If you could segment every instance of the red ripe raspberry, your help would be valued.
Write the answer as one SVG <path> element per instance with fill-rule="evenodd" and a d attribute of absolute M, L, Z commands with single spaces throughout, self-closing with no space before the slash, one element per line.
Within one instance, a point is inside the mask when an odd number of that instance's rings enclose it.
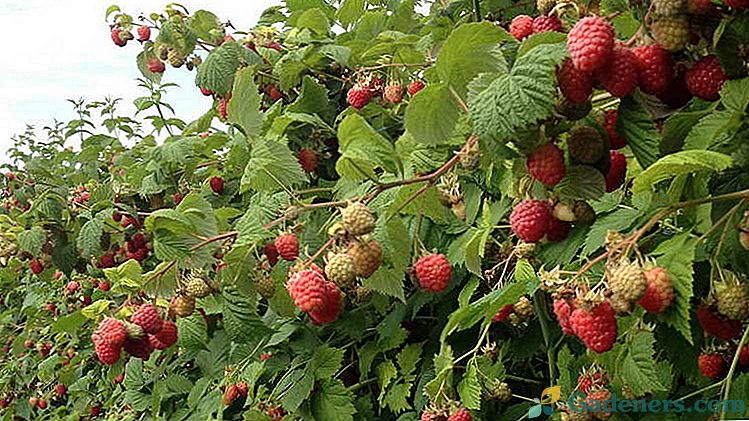
<path fill-rule="evenodd" d="M 551 214 L 551 210 L 548 202 L 537 200 L 525 200 L 516 206 L 510 216 L 510 221 L 512 230 L 523 242 L 533 243 L 539 241 L 546 233 L 550 224 Z"/>
<path fill-rule="evenodd" d="M 422 421 L 445 421 L 445 417 L 442 415 L 438 413 L 431 411 L 427 410 L 422 413 L 420 419 Z"/>
<path fill-rule="evenodd" d="M 637 59 L 638 69 L 640 77 L 640 88 L 644 93 L 651 94 L 656 94 L 664 91 L 671 82 L 674 73 L 673 64 L 670 52 L 655 44 L 639 46 L 632 50 Z"/>
<path fill-rule="evenodd" d="M 347 101 L 353 108 L 357 109 L 361 109 L 365 107 L 371 100 L 373 96 L 372 91 L 367 87 L 360 84 L 357 84 L 350 89 L 347 94 Z"/>
<path fill-rule="evenodd" d="M 80 290 L 80 283 L 76 281 L 71 281 L 67 283 L 66 288 L 66 289 L 68 293 L 72 294 Z"/>
<path fill-rule="evenodd" d="M 567 238 L 569 234 L 572 229 L 572 225 L 570 222 L 562 221 L 552 216 L 549 220 L 549 223 L 546 234 L 546 240 L 550 242 L 558 242 L 563 240 Z"/>
<path fill-rule="evenodd" d="M 131 322 L 140 326 L 147 333 L 154 334 L 160 331 L 163 325 L 163 320 L 155 308 L 152 304 L 147 303 L 141 305 L 131 316 Z"/>
<path fill-rule="evenodd" d="M 703 376 L 713 379 L 718 379 L 724 376 L 726 369 L 726 362 L 723 355 L 715 353 L 703 353 L 698 358 L 698 366 L 700 371 Z"/>
<path fill-rule="evenodd" d="M 710 55 L 701 59 L 692 66 L 686 73 L 685 78 L 688 89 L 694 95 L 706 101 L 716 101 L 720 97 L 719 93 L 721 88 L 727 77 L 718 59 L 715 55 Z"/>
<path fill-rule="evenodd" d="M 109 365 L 113 365 L 119 360 L 120 356 L 120 347 L 113 346 L 108 342 L 97 335 L 95 333 L 92 337 L 92 339 L 97 357 L 103 364 Z"/>
<path fill-rule="evenodd" d="M 274 243 L 266 243 L 264 247 L 263 251 L 268 261 L 271 265 L 275 265 L 278 261 L 278 258 L 279 254 L 277 249 Z"/>
<path fill-rule="evenodd" d="M 363 86 L 369 89 L 373 97 L 378 94 L 382 93 L 385 87 L 385 80 L 378 76 L 372 76 L 368 83 Z"/>
<path fill-rule="evenodd" d="M 577 68 L 583 71 L 591 72 L 605 65 L 614 47 L 614 30 L 611 24 L 604 19 L 599 17 L 585 17 L 577 22 L 575 26 L 571 29 L 568 35 L 567 46 L 571 59 Z"/>
<path fill-rule="evenodd" d="M 606 182 L 606 192 L 612 192 L 622 186 L 626 179 L 627 165 L 626 156 L 617 151 L 610 151 L 610 168 L 605 178 Z"/>
<path fill-rule="evenodd" d="M 219 115 L 221 121 L 226 121 L 228 118 L 228 105 L 229 99 L 227 98 L 221 98 L 219 101 L 218 105 L 218 109 Z"/>
<path fill-rule="evenodd" d="M 639 303 L 647 312 L 654 313 L 660 313 L 670 306 L 674 298 L 674 294 L 672 282 L 670 277 L 666 270 L 660 267 L 656 267 L 644 272 L 645 277 L 649 283 L 646 291 Z"/>
<path fill-rule="evenodd" d="M 303 170 L 309 173 L 314 172 L 317 166 L 318 162 L 318 158 L 317 154 L 314 150 L 307 148 L 302 148 L 299 153 L 299 162 Z"/>
<path fill-rule="evenodd" d="M 444 254 L 433 253 L 422 257 L 418 260 L 415 266 L 415 270 L 417 279 L 421 288 L 433 292 L 440 292 L 445 290 L 451 280 L 452 274 L 452 269 L 450 263 Z"/>
<path fill-rule="evenodd" d="M 163 73 L 165 70 L 165 66 L 164 62 L 163 62 L 157 58 L 150 58 L 148 61 L 148 70 L 153 73 Z"/>
<path fill-rule="evenodd" d="M 142 248 L 146 247 L 147 243 L 145 235 L 141 233 L 137 233 L 132 237 L 132 241 L 137 248 Z"/>
<path fill-rule="evenodd" d="M 336 284 L 332 282 L 326 281 L 324 291 L 324 303 L 321 308 L 310 312 L 309 313 L 310 318 L 314 324 L 318 325 L 332 323 L 336 321 L 341 311 L 341 301 L 342 295 L 340 290 Z"/>
<path fill-rule="evenodd" d="M 56 385 L 55 391 L 58 396 L 63 396 L 65 395 L 67 390 L 65 386 L 65 385 L 60 383 Z"/>
<path fill-rule="evenodd" d="M 605 112 L 604 117 L 603 126 L 607 133 L 608 134 L 609 146 L 610 149 L 619 149 L 624 148 L 627 144 L 626 139 L 618 133 L 616 129 L 618 116 L 618 110 L 613 109 Z"/>
<path fill-rule="evenodd" d="M 397 104 L 401 102 L 403 98 L 403 89 L 401 85 L 397 84 L 392 84 L 385 87 L 384 93 L 384 97 L 386 101 L 393 104 Z"/>
<path fill-rule="evenodd" d="M 119 28 L 115 28 L 111 30 L 111 38 L 115 45 L 120 46 L 118 47 L 123 47 L 127 44 L 127 40 L 122 38 L 122 30 Z"/>
<path fill-rule="evenodd" d="M 590 73 L 581 71 L 575 67 L 571 60 L 567 59 L 557 71 L 557 79 L 559 87 L 564 97 L 569 101 L 576 104 L 582 104 L 587 101 L 593 89 L 593 79 Z"/>
<path fill-rule="evenodd" d="M 124 380 L 124 373 L 120 373 L 112 380 L 113 384 L 121 384 Z"/>
<path fill-rule="evenodd" d="M 737 338 L 742 335 L 742 324 L 740 321 L 725 319 L 721 317 L 710 307 L 706 305 L 700 306 L 696 312 L 696 316 L 706 335 L 713 336 L 720 340 L 726 341 Z"/>
<path fill-rule="evenodd" d="M 533 18 L 527 15 L 519 15 L 511 20 L 509 29 L 511 34 L 518 40 L 522 40 L 529 36 L 533 33 Z"/>
<path fill-rule="evenodd" d="M 184 197 L 182 193 L 181 193 L 178 192 L 173 195 L 173 198 L 175 205 L 179 205 L 183 199 Z"/>
<path fill-rule="evenodd" d="M 532 26 L 532 33 L 553 32 L 563 32 L 562 22 L 555 16 L 539 16 L 533 19 Z"/>
<path fill-rule="evenodd" d="M 554 145 L 549 143 L 538 148 L 529 155 L 527 159 L 526 166 L 529 173 L 533 178 L 549 186 L 557 185 L 563 179 L 566 174 L 566 170 L 564 158 L 564 154 L 561 149 Z"/>
<path fill-rule="evenodd" d="M 321 273 L 313 269 L 308 269 L 295 273 L 287 283 L 287 289 L 296 306 L 302 311 L 308 313 L 323 308 L 326 302 L 327 292 L 326 281 Z"/>
<path fill-rule="evenodd" d="M 43 265 L 38 261 L 38 260 L 34 259 L 30 261 L 29 267 L 30 269 L 33 274 L 37 275 L 42 273 L 44 269 Z"/>
<path fill-rule="evenodd" d="M 100 322 L 95 333 L 100 339 L 107 342 L 114 347 L 121 347 L 127 338 L 127 331 L 125 325 L 118 319 L 107 317 Z"/>
<path fill-rule="evenodd" d="M 578 379 L 577 390 L 586 394 L 595 388 L 606 386 L 608 384 L 601 371 L 595 371 L 593 372 L 588 372 L 580 375 Z"/>
<path fill-rule="evenodd" d="M 274 103 L 283 98 L 283 94 L 278 88 L 275 84 L 271 85 L 270 85 L 268 89 L 268 93 L 270 97 L 272 102 L 274 102 Z"/>
<path fill-rule="evenodd" d="M 151 35 L 151 31 L 150 27 L 146 26 L 141 26 L 137 29 L 138 37 L 138 41 L 143 42 L 147 41 L 149 40 Z"/>
<path fill-rule="evenodd" d="M 102 292 L 107 292 L 110 290 L 110 286 L 109 282 L 105 281 L 99 281 L 97 287 L 98 285 L 99 290 L 104 291 Z"/>
<path fill-rule="evenodd" d="M 213 91 L 209 90 L 211 89 L 204 88 L 200 88 L 200 92 L 205 96 L 209 96 L 213 95 Z"/>
<path fill-rule="evenodd" d="M 424 89 L 425 85 L 423 81 L 419 80 L 414 80 L 409 84 L 407 89 L 408 93 L 412 96 L 415 95 L 423 89 Z"/>
<path fill-rule="evenodd" d="M 618 46 L 612 50 L 606 63 L 600 67 L 595 73 L 595 77 L 601 84 L 605 90 L 615 97 L 624 97 L 630 95 L 638 85 L 638 62 L 637 58 L 629 48 Z"/>
<path fill-rule="evenodd" d="M 174 322 L 170 321 L 165 321 L 162 326 L 161 330 L 157 333 L 153 335 L 160 343 L 164 345 L 164 348 L 156 348 L 159 349 L 164 349 L 169 347 L 175 344 L 178 339 L 178 335 L 177 326 Z"/>
<path fill-rule="evenodd" d="M 725 3 L 730 7 L 738 10 L 745 9 L 749 8 L 749 0 L 725 0 Z"/>
<path fill-rule="evenodd" d="M 217 194 L 222 194 L 224 190 L 224 181 L 222 177 L 214 176 L 215 177 L 211 177 L 209 182 L 212 191 Z"/>
<path fill-rule="evenodd" d="M 575 334 L 573 330 L 569 320 L 572 313 L 575 308 L 574 303 L 569 301 L 565 299 L 555 299 L 553 303 L 553 309 L 556 316 L 559 324 L 564 334 L 571 335 Z"/>
<path fill-rule="evenodd" d="M 39 409 L 43 410 L 47 408 L 47 401 L 44 399 L 39 399 L 37 405 L 39 408 Z"/>
<path fill-rule="evenodd" d="M 572 313 L 570 317 L 570 323 L 576 335 L 581 339 L 588 349 L 598 353 L 602 353 L 611 349 L 616 341 L 617 333 L 617 324 L 614 310 L 608 302 L 604 302 L 592 308 L 588 311 L 578 306 Z"/>
<path fill-rule="evenodd" d="M 138 339 L 129 338 L 125 341 L 124 346 L 124 350 L 131 355 L 144 361 L 149 359 L 152 352 L 153 352 L 154 348 L 149 338 L 150 335 L 144 335 L 142 338 Z"/>
<path fill-rule="evenodd" d="M 101 407 L 99 406 L 94 406 L 90 408 L 90 413 L 92 417 L 98 417 L 101 413 Z"/>
<path fill-rule="evenodd" d="M 506 321 L 509 317 L 510 315 L 514 313 L 514 306 L 511 304 L 507 304 L 501 308 L 493 317 L 492 321 L 495 322 L 502 322 Z"/>
<path fill-rule="evenodd" d="M 299 243 L 298 239 L 296 235 L 292 233 L 288 234 L 283 234 L 276 238 L 275 242 L 275 246 L 279 255 L 285 260 L 290 261 L 296 260 L 299 255 Z"/>
<path fill-rule="evenodd" d="M 738 361 L 741 366 L 745 367 L 749 367 L 749 345 L 745 345 L 741 350 L 739 354 L 739 359 Z"/>
<path fill-rule="evenodd" d="M 223 397 L 224 405 L 228 406 L 232 404 L 235 400 L 239 398 L 240 395 L 239 390 L 236 384 L 233 384 L 228 386 Z"/>
<path fill-rule="evenodd" d="M 450 416 L 448 417 L 448 421 L 472 421 L 472 417 L 471 414 L 468 409 L 464 408 L 462 408 Z"/>

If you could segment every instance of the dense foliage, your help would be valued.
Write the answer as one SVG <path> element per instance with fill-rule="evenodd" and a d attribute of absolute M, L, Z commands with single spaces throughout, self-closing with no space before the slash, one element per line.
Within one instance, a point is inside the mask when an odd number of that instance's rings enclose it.
<path fill-rule="evenodd" d="M 162 12 L 134 18 L 115 5 L 106 10 L 112 42 L 129 55 L 136 48 L 144 96 L 135 100 L 136 115 L 121 115 L 117 100 L 73 103 L 78 118 L 17 136 L 2 183 L 0 267 L 3 354 L 0 358 L 1 419 L 73 420 L 99 417 L 120 420 L 512 420 L 542 413 L 539 398 L 547 387 L 558 397 L 552 419 L 736 419 L 749 417 L 749 410 L 683 414 L 580 412 L 571 406 L 608 399 L 749 399 L 749 305 L 746 282 L 749 272 L 749 80 L 746 76 L 749 27 L 746 1 L 661 0 L 600 2 L 472 0 L 435 1 L 428 17 L 414 12 L 415 0 L 289 0 L 264 12 L 256 27 L 244 32 L 206 10 L 190 11 L 172 3 Z M 192 122 L 182 121 L 161 97 L 169 89 L 199 89 L 205 96 L 205 115 Z M 164 72 L 195 71 L 196 88 L 160 82 Z"/>

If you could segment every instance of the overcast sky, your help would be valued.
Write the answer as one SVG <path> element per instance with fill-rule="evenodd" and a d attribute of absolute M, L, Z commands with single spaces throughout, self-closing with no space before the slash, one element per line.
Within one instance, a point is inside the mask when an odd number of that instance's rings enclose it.
<path fill-rule="evenodd" d="M 7 148 L 11 145 L 10 137 L 24 130 L 26 123 L 42 126 L 52 122 L 54 118 L 65 121 L 73 116 L 71 106 L 65 99 L 82 97 L 92 100 L 99 100 L 107 96 L 123 98 L 124 113 L 134 111 L 132 100 L 146 92 L 137 87 L 136 78 L 140 76 L 134 60 L 141 48 L 133 40 L 124 48 L 116 47 L 112 42 L 104 17 L 107 6 L 113 2 L 133 16 L 154 11 L 160 12 L 168 1 L 138 0 L 71 0 L 26 0 L 20 1 L 0 0 L 0 33 L 3 49 L 0 62 L 0 163 L 5 161 Z M 229 19 L 238 30 L 246 30 L 253 26 L 264 9 L 281 3 L 275 0 L 251 0 L 237 1 L 215 0 L 178 0 L 192 12 L 201 8 L 212 11 L 223 20 Z M 174 106 L 179 117 L 188 122 L 203 113 L 210 104 L 210 99 L 202 96 L 194 86 L 194 72 L 168 68 L 163 81 L 177 83 L 184 88 L 172 89 L 166 100 Z"/>

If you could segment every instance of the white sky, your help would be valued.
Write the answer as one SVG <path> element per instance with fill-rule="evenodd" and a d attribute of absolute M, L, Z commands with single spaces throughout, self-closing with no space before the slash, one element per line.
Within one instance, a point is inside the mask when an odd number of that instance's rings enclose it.
<path fill-rule="evenodd" d="M 146 93 L 134 81 L 140 76 L 134 60 L 140 50 L 137 42 L 131 41 L 124 49 L 113 45 L 104 17 L 107 6 L 113 3 L 118 4 L 124 12 L 137 16 L 141 13 L 160 12 L 169 0 L 156 1 L 150 0 L 26 0 L 20 1 L 0 0 L 0 36 L 3 52 L 0 57 L 0 162 L 6 162 L 6 150 L 11 144 L 10 137 L 23 131 L 27 123 L 40 127 L 57 119 L 63 121 L 73 117 L 72 107 L 65 99 L 82 97 L 91 100 L 100 100 L 107 96 L 124 98 L 121 104 L 122 113 L 129 114 L 134 111 L 131 100 Z M 223 20 L 229 19 L 237 30 L 247 30 L 255 24 L 262 11 L 270 6 L 281 4 L 276 0 L 249 0 L 237 1 L 215 0 L 177 0 L 192 12 L 202 8 L 214 12 Z M 194 73 L 183 69 L 175 70 L 168 66 L 163 81 L 178 83 L 182 88 L 172 88 L 165 100 L 174 106 L 178 117 L 188 122 L 205 112 L 210 105 L 210 99 L 203 97 L 194 85 Z"/>

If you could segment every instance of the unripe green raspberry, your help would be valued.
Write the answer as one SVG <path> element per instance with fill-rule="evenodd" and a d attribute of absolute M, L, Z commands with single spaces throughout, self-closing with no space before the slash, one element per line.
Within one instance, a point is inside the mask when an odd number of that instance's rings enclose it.
<path fill-rule="evenodd" d="M 276 285 L 274 279 L 268 276 L 264 276 L 259 278 L 255 280 L 254 285 L 257 292 L 264 298 L 268 299 L 272 298 L 275 294 L 276 290 Z"/>
<path fill-rule="evenodd" d="M 556 6 L 557 2 L 556 0 L 537 0 L 537 7 L 539 14 L 544 15 L 548 14 L 552 9 Z"/>
<path fill-rule="evenodd" d="M 749 317 L 749 299 L 747 292 L 746 284 L 738 282 L 734 279 L 729 280 L 715 284 L 715 295 L 717 303 L 717 308 L 719 312 L 728 318 L 734 320 L 743 320 Z"/>
<path fill-rule="evenodd" d="M 619 296 L 630 303 L 636 303 L 644 294 L 647 289 L 647 281 L 641 268 L 636 262 L 630 262 L 625 258 L 617 262 L 608 262 L 606 270 L 606 274 L 609 290 L 615 295 Z"/>
<path fill-rule="evenodd" d="M 375 218 L 371 210 L 364 204 L 360 202 L 356 202 L 349 205 L 341 211 L 342 217 L 342 224 L 345 230 L 351 235 L 358 236 L 368 234 L 375 230 Z"/>
<path fill-rule="evenodd" d="M 212 290 L 210 286 L 203 277 L 199 274 L 195 274 L 191 273 L 188 277 L 185 286 L 185 293 L 196 298 L 203 298 L 211 294 Z"/>
<path fill-rule="evenodd" d="M 684 0 L 652 0 L 651 5 L 652 10 L 657 16 L 664 17 L 671 17 L 676 16 L 684 12 L 685 2 Z"/>
<path fill-rule="evenodd" d="M 347 253 L 337 253 L 330 256 L 325 267 L 325 273 L 328 279 L 339 286 L 346 286 L 352 283 L 356 277 L 356 273 L 353 259 Z"/>
<path fill-rule="evenodd" d="M 659 45 L 665 49 L 671 51 L 678 51 L 684 48 L 689 38 L 689 25 L 687 20 L 683 17 L 675 17 L 673 18 L 663 18 L 656 21 L 651 24 L 650 29 L 652 36 Z"/>
<path fill-rule="evenodd" d="M 178 68 L 182 66 L 185 62 L 186 57 L 178 51 L 175 49 L 170 49 L 168 53 L 168 55 L 167 59 L 172 66 L 176 68 Z"/>

